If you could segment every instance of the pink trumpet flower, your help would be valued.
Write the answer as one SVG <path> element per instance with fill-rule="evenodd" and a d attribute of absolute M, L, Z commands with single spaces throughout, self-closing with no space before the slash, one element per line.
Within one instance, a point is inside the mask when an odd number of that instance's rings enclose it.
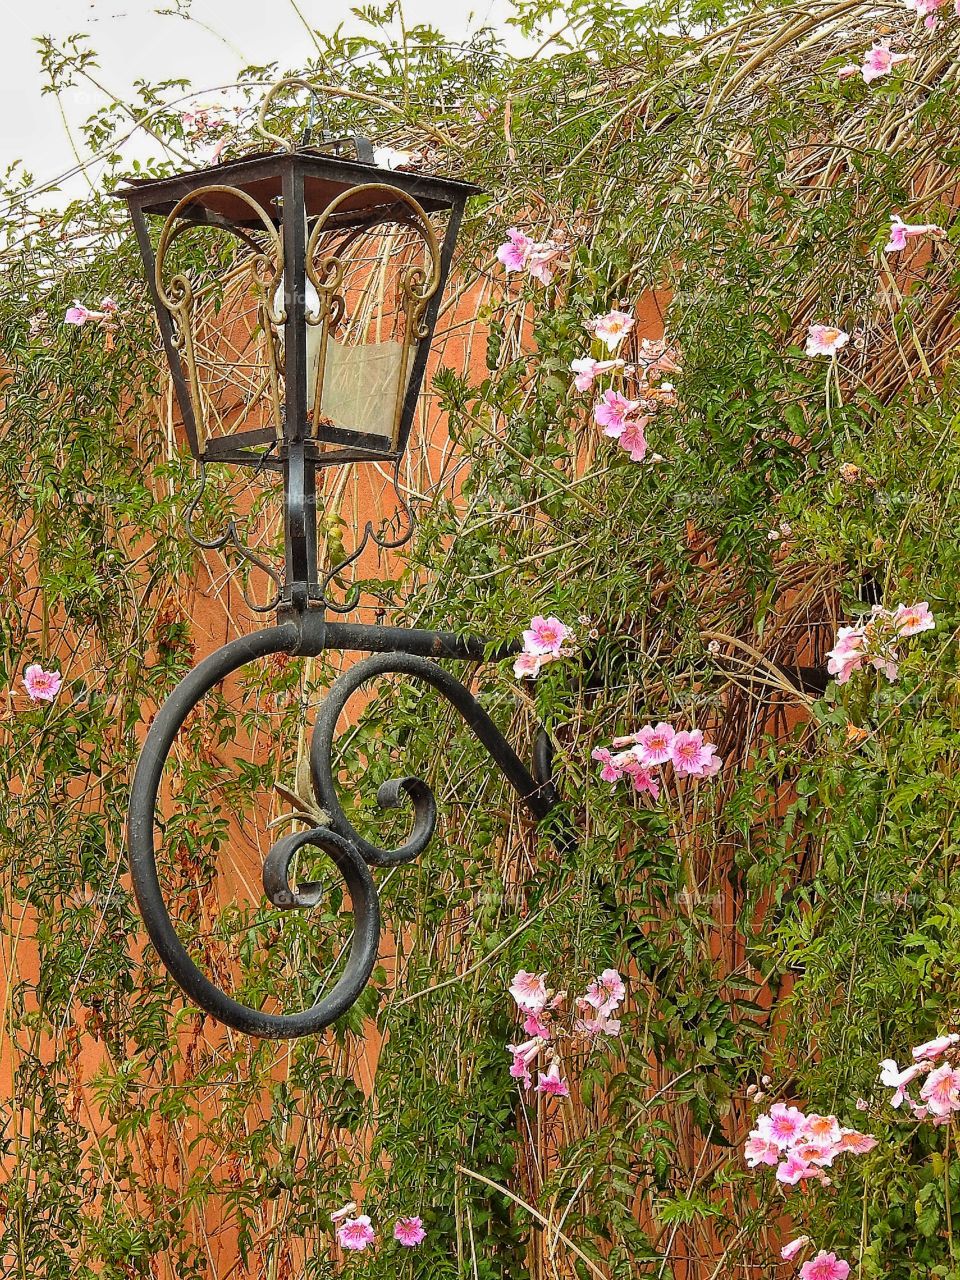
<path fill-rule="evenodd" d="M 417 1216 L 399 1218 L 394 1227 L 394 1238 L 405 1247 L 413 1247 L 419 1245 L 427 1234 L 423 1227 L 421 1218 Z"/>
<path fill-rule="evenodd" d="M 909 224 L 903 221 L 899 214 L 892 214 L 890 218 L 891 223 L 889 240 L 884 249 L 885 253 L 899 252 L 908 247 L 908 239 L 929 235 L 939 238 L 945 235 L 943 228 L 936 224 Z"/>

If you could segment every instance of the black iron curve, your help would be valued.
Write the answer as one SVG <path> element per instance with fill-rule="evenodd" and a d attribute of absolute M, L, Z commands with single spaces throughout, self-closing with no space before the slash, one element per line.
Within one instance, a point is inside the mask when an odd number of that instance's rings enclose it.
<path fill-rule="evenodd" d="M 535 745 L 532 771 L 528 769 L 465 685 L 432 658 L 482 661 L 486 646 L 478 638 L 423 630 L 328 622 L 318 610 L 289 613 L 285 620 L 222 646 L 186 675 L 165 701 L 147 733 L 131 790 L 128 821 L 128 848 L 133 887 L 145 925 L 164 966 L 187 995 L 212 1017 L 246 1034 L 266 1038 L 296 1038 L 323 1030 L 354 1004 L 366 986 L 377 957 L 380 929 L 379 899 L 369 866 L 393 866 L 417 857 L 428 844 L 436 825 L 436 801 L 427 782 L 407 776 L 382 783 L 376 799 L 382 808 L 399 806 L 404 795 L 414 803 L 413 827 L 405 843 L 393 849 L 381 849 L 355 830 L 339 802 L 332 761 L 336 723 L 350 696 L 366 683 L 391 672 L 409 676 L 435 689 L 456 709 L 538 823 L 558 802 L 550 777 L 550 742 L 542 730 Z M 288 873 L 293 856 L 307 844 L 326 852 L 344 878 L 351 900 L 355 926 L 346 965 L 334 988 L 299 1013 L 275 1014 L 244 1005 L 212 983 L 193 962 L 177 934 L 165 904 L 157 871 L 155 843 L 156 806 L 164 766 L 178 731 L 205 694 L 243 665 L 277 652 L 313 656 L 329 649 L 370 653 L 333 682 L 319 710 L 311 747 L 311 772 L 318 805 L 328 814 L 328 825 L 285 836 L 274 844 L 263 863 L 263 885 L 267 899 L 281 909 L 310 909 L 321 901 L 323 887 L 314 881 L 291 886 Z M 491 655 L 505 658 L 511 649 Z"/>

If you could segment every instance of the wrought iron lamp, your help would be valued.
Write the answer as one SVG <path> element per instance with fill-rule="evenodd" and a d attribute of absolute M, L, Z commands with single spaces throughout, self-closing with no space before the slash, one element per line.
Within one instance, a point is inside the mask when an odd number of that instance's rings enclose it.
<path fill-rule="evenodd" d="M 327 617 L 353 605 L 329 599 L 330 584 L 345 566 L 318 567 L 317 468 L 350 462 L 399 462 L 408 440 L 464 206 L 478 189 L 461 181 L 376 167 L 371 145 L 362 139 L 322 138 L 317 145 L 292 146 L 266 129 L 266 112 L 276 91 L 310 84 L 285 80 L 271 90 L 260 109 L 260 132 L 279 148 L 174 177 L 131 181 L 121 194 L 129 204 L 189 445 L 202 470 L 210 461 L 281 472 L 283 481 L 285 568 L 275 577 L 277 624 L 230 642 L 206 658 L 182 680 L 157 713 L 144 743 L 129 799 L 128 846 L 133 886 L 147 930 L 165 967 L 188 996 L 211 1016 L 247 1034 L 272 1038 L 299 1037 L 327 1027 L 359 998 L 376 962 L 380 929 L 378 894 L 369 868 L 409 862 L 427 846 L 436 825 L 436 802 L 426 782 L 409 776 L 383 784 L 376 798 L 383 809 L 411 800 L 415 819 L 408 840 L 392 850 L 376 846 L 355 830 L 338 799 L 331 759 L 337 719 L 350 696 L 368 680 L 387 673 L 407 674 L 433 687 L 454 706 L 538 822 L 557 802 L 550 778 L 550 743 L 541 732 L 529 770 L 462 682 L 431 659 L 483 660 L 484 641 L 439 632 L 347 623 Z M 291 862 L 302 847 L 313 845 L 328 854 L 347 884 L 354 914 L 353 938 L 344 971 L 332 990 L 300 1013 L 276 1014 L 243 1005 L 215 985 L 194 963 L 171 923 L 158 878 L 154 830 L 162 770 L 178 731 L 205 694 L 248 662 L 276 653 L 315 656 L 329 649 L 371 654 L 333 681 L 318 714 L 311 745 L 311 783 L 329 824 L 288 835 L 273 845 L 263 865 L 263 891 L 275 907 L 303 910 L 317 905 L 323 892 L 319 883 L 289 884 Z M 207 255 L 186 254 L 189 237 L 200 229 L 215 239 Z M 410 534 L 384 542 L 368 523 L 349 564 L 372 536 L 382 546 L 397 546 Z M 232 528 L 211 546 L 237 542 Z"/>

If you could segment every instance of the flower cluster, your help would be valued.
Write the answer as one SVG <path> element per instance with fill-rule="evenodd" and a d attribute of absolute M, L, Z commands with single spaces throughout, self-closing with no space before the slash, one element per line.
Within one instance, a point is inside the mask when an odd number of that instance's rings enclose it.
<path fill-rule="evenodd" d="M 214 132 L 233 122 L 234 124 L 241 108 L 228 105 L 220 100 L 206 103 L 197 103 L 180 114 L 181 123 L 186 133 L 196 135 Z"/>
<path fill-rule="evenodd" d="M 537 974 L 521 969 L 514 977 L 508 989 L 518 1007 L 527 1039 L 521 1043 L 508 1045 L 507 1050 L 511 1057 L 510 1075 L 528 1089 L 532 1086 L 531 1064 L 542 1054 L 551 1058 L 546 1070 L 539 1070 L 535 1092 L 561 1097 L 569 1097 L 569 1085 L 562 1075 L 559 1057 L 555 1047 L 559 1040 L 568 1035 L 581 1037 L 592 1043 L 601 1035 L 616 1036 L 620 1034 L 621 1022 L 614 1015 L 623 1001 L 627 989 L 617 969 L 607 968 L 602 971 L 573 1002 L 572 1024 L 559 1013 L 567 998 L 566 993 L 548 990 L 546 973 Z"/>
<path fill-rule="evenodd" d="M 567 249 L 563 243 L 552 240 L 537 242 L 515 227 L 507 231 L 508 240 L 497 250 L 497 258 L 509 273 L 524 271 L 544 285 L 551 283 L 557 270 L 565 268 L 568 264 L 564 259 Z"/>
<path fill-rule="evenodd" d="M 839 627 L 834 648 L 827 654 L 827 669 L 840 685 L 846 683 L 854 672 L 868 665 L 883 672 L 891 682 L 897 679 L 899 668 L 899 652 L 896 645 L 901 640 L 935 628 L 934 618 L 926 600 L 908 606 L 901 604 L 892 612 L 878 605 L 874 607 L 868 619 L 854 626 Z"/>
<path fill-rule="evenodd" d="M 575 639 L 572 630 L 555 617 L 533 616 L 529 629 L 523 631 L 523 650 L 514 663 L 514 673 L 516 677 L 533 679 L 538 676 L 543 666 L 559 658 L 571 656 L 574 651 L 572 647 Z"/>
<path fill-rule="evenodd" d="M 677 403 L 673 384 L 661 380 L 663 373 L 678 371 L 679 367 L 669 351 L 665 340 L 654 341 L 646 339 L 641 341 L 639 363 L 631 366 L 618 357 L 600 360 L 590 357 L 578 358 L 571 362 L 575 388 L 582 391 L 590 390 L 598 378 L 605 374 L 636 378 L 632 399 L 612 385 L 605 389 L 593 409 L 594 420 L 606 436 L 612 438 L 628 453 L 632 461 L 643 461 L 647 451 L 645 429 L 660 407 Z M 615 310 L 587 322 L 587 327 L 612 355 L 629 334 L 635 322 L 628 313 Z"/>
<path fill-rule="evenodd" d="M 956 1061 L 956 1047 L 960 1042 L 960 1035 L 949 1032 L 912 1049 L 913 1062 L 901 1071 L 894 1059 L 887 1059 L 880 1063 L 880 1083 L 894 1091 L 890 1099 L 891 1105 L 897 1109 L 905 1102 L 912 1115 L 919 1120 L 929 1119 L 935 1126 L 948 1123 L 953 1113 L 960 1112 L 960 1066 Z M 923 1082 L 919 1089 L 919 1103 L 908 1094 L 908 1086 L 921 1077 Z"/>
<path fill-rule="evenodd" d="M 838 1156 L 848 1153 L 864 1155 L 877 1145 L 877 1139 L 852 1128 L 842 1126 L 835 1115 L 806 1114 L 797 1107 L 775 1102 L 768 1112 L 758 1116 L 755 1127 L 749 1132 L 744 1149 L 746 1163 L 752 1168 L 762 1165 L 776 1166 L 776 1179 L 783 1186 L 794 1186 L 811 1180 L 829 1187 L 830 1179 L 825 1172 Z M 800 1280 L 845 1280 L 849 1273 L 849 1264 L 834 1253 L 821 1250 L 801 1265 Z M 780 1257 L 789 1262 L 812 1244 L 808 1235 L 800 1235 L 783 1246 Z"/>
<path fill-rule="evenodd" d="M 602 764 L 600 776 L 605 781 L 616 783 L 628 776 L 637 792 L 648 792 L 654 800 L 659 799 L 660 785 L 654 771 L 670 763 L 677 776 L 707 778 L 715 776 L 720 770 L 723 762 L 712 743 L 705 741 L 701 730 L 677 731 L 668 723 L 662 722 L 645 726 L 636 733 L 612 739 L 613 752 L 606 748 L 593 749 L 592 758 Z"/>
<path fill-rule="evenodd" d="M 47 671 L 39 664 L 33 663 L 26 668 L 23 675 L 23 684 L 26 691 L 31 700 L 51 702 L 55 699 L 62 686 L 62 677 L 58 671 Z"/>
<path fill-rule="evenodd" d="M 369 1216 L 364 1214 L 349 1216 L 356 1213 L 356 1205 L 352 1202 L 339 1210 L 331 1214 L 331 1221 L 337 1225 L 336 1234 L 338 1242 L 343 1249 L 355 1252 L 363 1251 L 375 1243 L 376 1235 Z M 398 1218 L 394 1225 L 393 1238 L 405 1247 L 413 1247 L 418 1245 L 425 1239 L 426 1232 L 419 1216 L 407 1216 Z"/>
<path fill-rule="evenodd" d="M 924 19 L 924 26 L 931 31 L 935 30 L 939 21 L 938 12 L 948 0 L 904 0 L 905 7 Z M 960 18 L 960 0 L 954 0 L 954 11 Z"/>
<path fill-rule="evenodd" d="M 857 1130 L 842 1127 L 834 1115 L 805 1114 L 799 1108 L 776 1102 L 768 1112 L 759 1116 L 745 1143 L 744 1154 L 749 1167 L 761 1165 L 776 1166 L 776 1180 L 787 1187 L 812 1179 L 829 1186 L 830 1180 L 824 1171 L 842 1153 L 865 1154 L 878 1144 L 876 1139 Z"/>

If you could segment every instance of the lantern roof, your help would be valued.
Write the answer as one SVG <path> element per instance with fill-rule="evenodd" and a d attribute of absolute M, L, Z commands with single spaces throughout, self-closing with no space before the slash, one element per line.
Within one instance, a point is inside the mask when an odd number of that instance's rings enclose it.
<path fill-rule="evenodd" d="M 293 166 L 302 172 L 307 217 L 321 214 L 335 198 L 349 192 L 339 206 L 337 222 L 341 225 L 368 223 L 384 205 L 384 182 L 411 196 L 428 212 L 451 208 L 483 189 L 467 182 L 412 170 L 384 168 L 367 160 L 339 155 L 308 145 L 287 152 L 263 151 L 164 178 L 127 178 L 125 187 L 114 193 L 147 214 L 167 216 L 183 197 L 205 188 L 183 213 L 193 222 L 228 223 L 240 227 L 261 225 L 251 208 L 235 191 L 243 191 L 263 209 L 272 213 L 278 226 L 281 220 L 280 203 L 284 173 Z"/>

